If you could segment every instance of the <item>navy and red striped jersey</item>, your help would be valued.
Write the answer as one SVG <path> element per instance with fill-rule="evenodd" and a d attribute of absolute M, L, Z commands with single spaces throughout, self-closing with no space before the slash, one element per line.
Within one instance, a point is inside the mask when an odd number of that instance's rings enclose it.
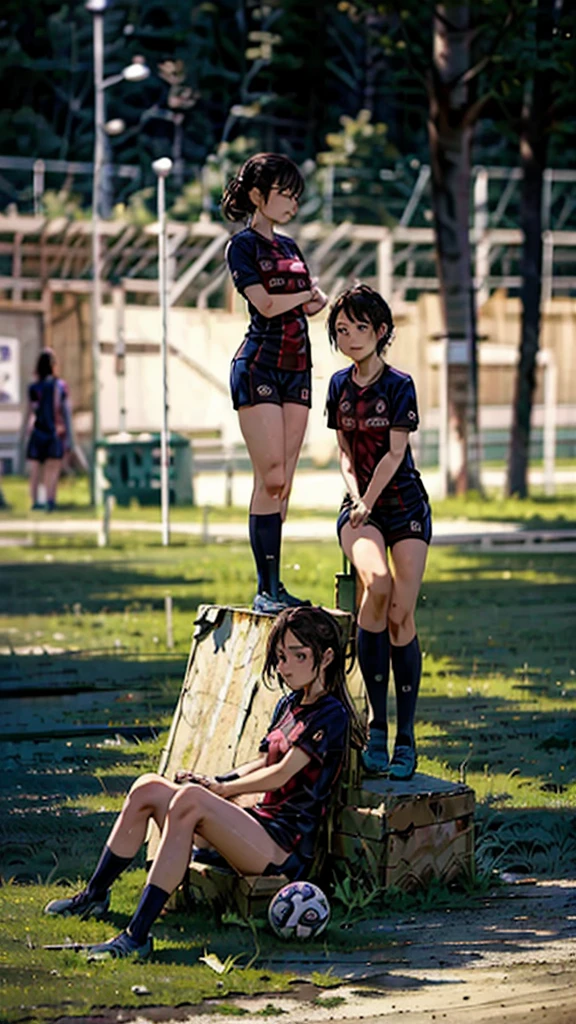
<path fill-rule="evenodd" d="M 312 704 L 301 704 L 302 692 L 282 697 L 275 708 L 269 732 L 260 745 L 260 751 L 266 753 L 266 765 L 278 764 L 292 747 L 297 746 L 310 756 L 309 763 L 280 788 L 267 792 L 261 802 L 251 809 L 251 813 L 260 820 L 268 832 L 283 849 L 296 852 L 304 859 L 311 859 L 314 855 L 316 835 L 321 821 L 326 811 L 334 783 L 340 772 L 349 735 L 349 713 L 339 699 L 330 694 L 324 694 Z"/>
<path fill-rule="evenodd" d="M 299 248 L 291 238 L 277 234 L 271 241 L 249 227 L 233 236 L 227 247 L 226 258 L 236 288 L 243 296 L 247 287 L 260 283 L 270 295 L 283 295 L 308 290 L 311 286 L 310 275 Z M 311 367 L 311 359 L 307 320 L 301 305 L 282 315 L 266 318 L 248 301 L 250 321 L 247 333 L 234 358 L 244 358 L 261 365 L 283 370 L 303 371 Z"/>
<path fill-rule="evenodd" d="M 378 379 L 365 387 L 359 387 L 353 380 L 353 365 L 335 373 L 330 380 L 326 407 L 328 427 L 342 432 L 346 439 L 352 455 L 354 471 L 361 496 L 365 493 L 377 465 L 390 449 L 390 429 L 415 431 L 419 423 L 416 395 L 413 380 L 409 375 L 384 364 L 382 373 Z M 393 477 L 378 497 L 374 507 L 389 511 L 410 507 L 427 496 L 408 444 L 402 461 Z"/>

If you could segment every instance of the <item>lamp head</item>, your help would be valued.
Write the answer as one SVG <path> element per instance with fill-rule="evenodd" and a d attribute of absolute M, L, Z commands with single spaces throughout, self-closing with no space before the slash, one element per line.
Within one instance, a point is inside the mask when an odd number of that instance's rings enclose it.
<path fill-rule="evenodd" d="M 125 121 L 119 117 L 111 119 L 105 124 L 104 129 L 107 135 L 113 137 L 118 136 L 123 133 L 126 127 Z"/>
<path fill-rule="evenodd" d="M 161 157 L 152 162 L 152 169 L 158 178 L 166 178 L 171 172 L 173 165 L 173 161 L 167 157 Z"/>
<path fill-rule="evenodd" d="M 150 69 L 146 64 L 143 58 L 139 57 L 135 57 L 131 63 L 123 69 L 122 74 L 123 78 L 128 82 L 137 83 L 146 80 L 150 75 Z"/>
<path fill-rule="evenodd" d="M 95 14 L 103 14 L 107 7 L 107 0 L 87 0 L 85 7 L 90 13 Z"/>

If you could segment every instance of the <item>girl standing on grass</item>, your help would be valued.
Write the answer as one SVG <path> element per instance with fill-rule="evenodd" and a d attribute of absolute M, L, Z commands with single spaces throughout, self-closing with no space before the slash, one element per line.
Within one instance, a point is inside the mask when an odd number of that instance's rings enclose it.
<path fill-rule="evenodd" d="M 249 158 L 227 188 L 221 204 L 225 217 L 233 221 L 249 221 L 249 225 L 232 237 L 225 256 L 236 288 L 247 300 L 250 320 L 246 335 L 231 364 L 231 389 L 234 408 L 238 411 L 241 429 L 251 459 L 254 476 L 249 523 L 250 541 L 257 570 L 258 584 L 253 606 L 256 611 L 275 614 L 286 607 L 304 603 L 288 593 L 279 579 L 282 523 L 285 519 L 291 487 L 306 428 L 311 400 L 311 357 L 307 318 L 323 309 L 328 300 L 311 277 L 300 250 L 291 238 L 274 230 L 288 223 L 296 214 L 304 183 L 296 164 L 280 154 L 264 153 Z"/>
<path fill-rule="evenodd" d="M 55 353 L 47 347 L 39 355 L 36 367 L 36 381 L 29 385 L 29 426 L 30 434 L 25 454 L 30 464 L 30 493 L 32 510 L 44 508 L 49 512 L 55 510 L 57 488 L 65 452 L 72 450 L 72 425 L 67 386 L 64 380 L 57 378 Z M 46 506 L 38 502 L 38 491 L 42 476 L 46 492 Z"/>
<path fill-rule="evenodd" d="M 266 678 L 277 677 L 290 693 L 279 700 L 256 759 L 224 775 L 210 778 L 186 772 L 177 772 L 177 783 L 150 772 L 133 784 L 87 887 L 75 896 L 51 901 L 44 912 L 53 916 L 104 916 L 109 908 L 111 885 L 129 865 L 145 840 L 149 819 L 153 819 L 161 831 L 161 839 L 139 905 L 126 930 L 110 940 L 90 948 L 89 959 L 129 957 L 144 958 L 152 952 L 150 927 L 187 871 L 196 835 L 209 844 L 240 874 L 285 875 L 292 880 L 306 877 L 314 857 L 318 830 L 346 756 L 349 739 L 358 742 L 359 726 L 345 682 L 343 646 L 335 620 L 320 607 L 301 607 L 283 610 L 269 636 L 263 673 Z M 230 801 L 241 794 L 262 794 L 264 799 L 248 810 Z"/>
<path fill-rule="evenodd" d="M 351 366 L 332 375 L 327 400 L 328 427 L 337 430 L 341 469 L 348 491 L 341 507 L 336 528 L 342 549 L 356 570 L 364 588 L 357 621 L 357 652 L 372 711 L 368 742 L 362 756 L 365 769 L 373 774 L 387 774 L 393 779 L 410 779 L 417 765 L 414 735 L 414 718 L 421 673 L 421 654 L 413 616 L 425 566 L 431 535 L 431 513 L 426 492 L 414 464 L 408 439 L 409 433 L 416 430 L 419 422 L 414 384 L 410 376 L 391 367 L 383 357 L 395 331 L 390 308 L 383 298 L 371 288 L 361 283 L 343 293 L 332 306 L 328 322 L 330 342 L 351 360 Z M 397 730 L 392 760 L 388 758 L 387 727 L 387 701 L 390 659 L 394 675 L 397 710 Z"/>

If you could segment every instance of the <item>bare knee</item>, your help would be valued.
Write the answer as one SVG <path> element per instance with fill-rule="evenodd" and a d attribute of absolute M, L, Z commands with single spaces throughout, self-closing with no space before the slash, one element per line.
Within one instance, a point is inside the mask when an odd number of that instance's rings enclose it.
<path fill-rule="evenodd" d="M 265 491 L 269 497 L 275 498 L 279 498 L 285 486 L 286 478 L 284 463 L 280 461 L 275 461 L 268 466 L 262 477 L 262 484 Z"/>
<path fill-rule="evenodd" d="M 166 782 L 163 777 L 155 773 L 146 773 L 138 778 L 131 787 L 127 796 L 127 801 L 133 806 L 139 808 L 148 808 L 153 807 L 162 794 L 165 788 Z"/>
<path fill-rule="evenodd" d="M 407 634 L 413 634 L 415 627 L 413 609 L 400 600 L 397 600 L 393 594 L 388 611 L 388 623 L 392 642 L 403 641 Z"/>
<path fill-rule="evenodd" d="M 385 616 L 389 604 L 391 591 L 391 579 L 388 573 L 382 574 L 373 574 L 364 582 L 365 596 L 365 603 L 368 604 L 373 615 L 379 618 Z"/>
<path fill-rule="evenodd" d="M 196 819 L 201 815 L 205 802 L 206 791 L 202 786 L 193 783 L 185 786 L 174 795 L 171 800 L 168 809 L 167 815 L 169 819 L 181 821 L 189 817 Z"/>

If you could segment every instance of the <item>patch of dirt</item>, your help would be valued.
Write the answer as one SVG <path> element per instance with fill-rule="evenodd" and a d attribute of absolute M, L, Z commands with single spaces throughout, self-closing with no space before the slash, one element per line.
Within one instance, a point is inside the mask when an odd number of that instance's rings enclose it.
<path fill-rule="evenodd" d="M 370 949 L 315 960 L 288 946 L 284 957 L 260 963 L 261 968 L 288 969 L 305 977 L 315 970 L 331 970 L 343 982 L 337 989 L 319 990 L 304 982 L 285 995 L 231 998 L 230 1003 L 244 1013 L 239 1018 L 247 1024 L 258 1024 L 275 1010 L 284 1024 L 322 1024 L 333 1021 L 369 1024 L 391 1024 L 407 1017 L 411 1024 L 527 1024 L 531 1020 L 546 1024 L 576 1024 L 576 879 L 543 881 L 511 886 L 485 898 L 477 908 L 459 911 L 449 910 L 390 921 L 371 920 L 357 924 L 351 932 Z M 85 1018 L 59 1018 L 58 1024 L 172 1024 L 219 1024 L 231 1016 L 205 1004 L 201 1007 L 144 1008 L 140 1011 L 115 1010 L 104 1016 Z"/>

